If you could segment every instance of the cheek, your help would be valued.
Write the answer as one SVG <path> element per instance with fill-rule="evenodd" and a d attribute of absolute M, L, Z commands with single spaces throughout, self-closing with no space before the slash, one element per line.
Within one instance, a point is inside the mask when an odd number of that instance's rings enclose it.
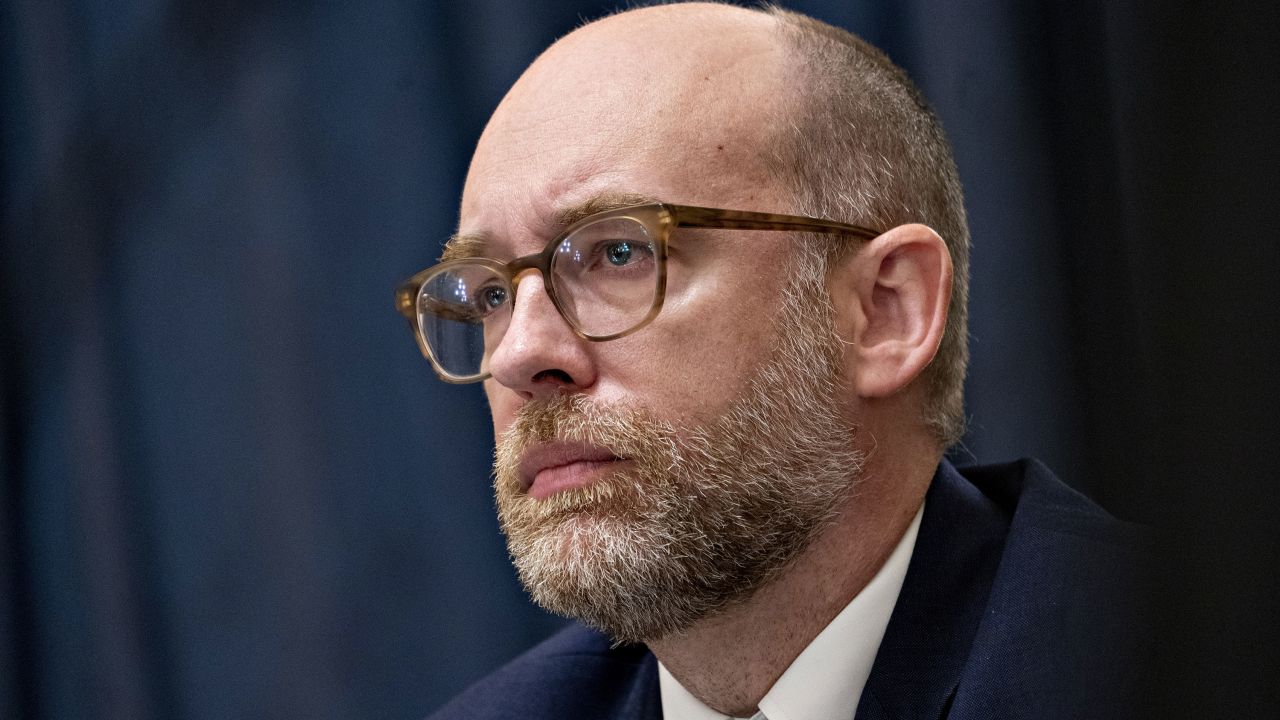
<path fill-rule="evenodd" d="M 763 354 L 767 352 L 776 334 L 775 323 L 782 282 L 774 268 L 743 268 L 723 261 L 720 272 L 706 273 L 675 297 L 670 316 L 670 343 L 681 350 L 673 352 L 673 360 L 684 365 L 691 374 L 704 374 L 732 381 L 757 366 Z"/>
<path fill-rule="evenodd" d="M 773 313 L 769 307 L 760 307 L 758 303 L 728 302 L 706 303 L 696 296 L 664 308 L 658 320 L 635 335 L 599 347 L 601 387 L 597 391 L 602 400 L 629 399 L 639 402 L 673 421 L 701 421 L 716 415 L 742 392 L 745 380 L 767 353 L 773 333 Z"/>

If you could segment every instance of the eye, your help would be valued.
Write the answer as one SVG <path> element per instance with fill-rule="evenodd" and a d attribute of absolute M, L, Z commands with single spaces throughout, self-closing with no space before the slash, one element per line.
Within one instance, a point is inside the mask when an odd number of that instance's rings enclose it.
<path fill-rule="evenodd" d="M 478 296 L 481 310 L 487 313 L 502 306 L 507 300 L 508 294 L 506 288 L 499 286 L 489 286 L 479 289 Z"/>
<path fill-rule="evenodd" d="M 604 251 L 604 256 L 609 263 L 615 266 L 624 266 L 630 262 L 633 255 L 633 249 L 632 244 L 628 241 L 619 241 L 606 244 Z"/>
<path fill-rule="evenodd" d="M 603 220 L 581 227 L 562 241 L 554 254 L 552 270 L 556 277 L 579 277 L 591 274 L 599 275 L 598 280 L 618 281 L 652 276 L 657 262 L 657 249 L 646 228 L 633 218 L 617 217 Z"/>

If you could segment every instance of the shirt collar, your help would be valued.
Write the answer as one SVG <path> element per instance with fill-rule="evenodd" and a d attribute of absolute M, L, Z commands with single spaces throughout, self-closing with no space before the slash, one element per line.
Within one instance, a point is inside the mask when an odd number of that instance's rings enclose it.
<path fill-rule="evenodd" d="M 756 718 L 766 717 L 770 720 L 806 720 L 814 718 L 849 718 L 853 717 L 902 586 L 914 547 L 923 511 L 922 505 L 890 556 L 872 579 L 854 598 L 810 643 L 784 672 L 761 700 Z M 663 717 L 669 720 L 735 720 L 708 707 L 690 693 L 659 662 L 659 680 Z"/>

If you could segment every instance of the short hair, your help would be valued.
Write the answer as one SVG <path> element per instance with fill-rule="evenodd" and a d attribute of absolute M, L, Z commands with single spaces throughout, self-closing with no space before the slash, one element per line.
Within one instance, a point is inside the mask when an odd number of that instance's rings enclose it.
<path fill-rule="evenodd" d="M 912 222 L 930 225 L 945 241 L 955 270 L 948 317 L 937 355 L 918 380 L 927 383 L 923 421 L 944 447 L 956 443 L 964 433 L 963 385 L 968 361 L 967 317 L 969 235 L 961 187 L 951 149 L 938 119 L 906 73 L 877 49 L 851 33 L 806 16 L 769 5 L 763 10 L 776 19 L 791 64 L 787 69 L 791 86 L 800 89 L 780 119 L 778 145 L 766 157 L 772 169 L 790 188 L 800 213 L 885 229 Z M 814 239 L 827 244 L 828 262 L 851 247 L 845 240 Z"/>

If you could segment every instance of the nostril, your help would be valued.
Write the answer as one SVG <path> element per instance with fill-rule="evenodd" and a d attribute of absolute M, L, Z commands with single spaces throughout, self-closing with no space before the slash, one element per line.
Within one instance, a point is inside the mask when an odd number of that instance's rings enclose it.
<path fill-rule="evenodd" d="M 546 380 L 551 380 L 563 384 L 573 384 L 573 379 L 565 371 L 558 369 L 549 369 L 537 373 L 532 380 L 536 382 Z"/>

